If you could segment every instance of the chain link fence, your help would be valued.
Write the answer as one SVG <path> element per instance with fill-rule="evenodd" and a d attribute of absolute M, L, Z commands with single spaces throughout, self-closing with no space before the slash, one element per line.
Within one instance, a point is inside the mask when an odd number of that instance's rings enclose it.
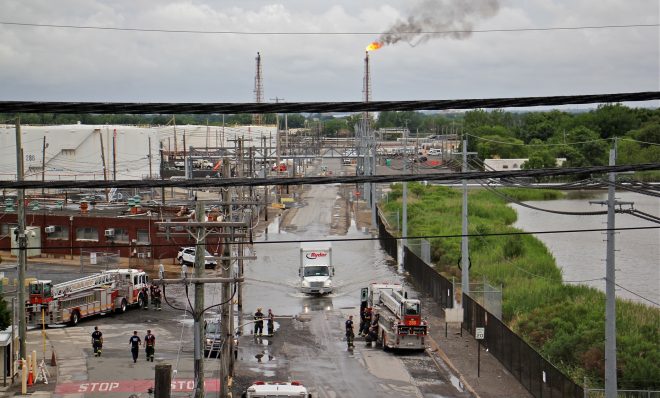
<path fill-rule="evenodd" d="M 485 328 L 485 334 L 482 343 L 533 396 L 548 398 L 572 397 L 579 398 L 586 396 L 582 387 L 578 385 L 560 371 L 499 319 L 494 316 L 470 296 L 463 293 L 462 297 L 464 309 L 464 328 L 475 336 L 477 326 Z"/>
<path fill-rule="evenodd" d="M 87 270 L 105 270 L 119 267 L 120 261 L 120 251 L 93 251 L 80 249 L 80 261 L 81 273 Z"/>

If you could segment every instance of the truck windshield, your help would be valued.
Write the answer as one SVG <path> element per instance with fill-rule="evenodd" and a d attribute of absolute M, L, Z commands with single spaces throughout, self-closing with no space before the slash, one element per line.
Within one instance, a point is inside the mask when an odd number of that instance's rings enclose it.
<path fill-rule="evenodd" d="M 405 303 L 404 306 L 405 311 L 405 315 L 419 315 L 419 304 L 415 303 Z"/>
<path fill-rule="evenodd" d="M 206 326 L 206 333 L 209 334 L 218 334 L 220 331 L 220 323 L 218 322 L 208 322 Z"/>
<path fill-rule="evenodd" d="M 40 283 L 33 283 L 29 285 L 30 289 L 30 294 L 33 295 L 40 295 L 42 292 L 42 284 Z"/>
<path fill-rule="evenodd" d="M 329 276 L 328 266 L 309 266 L 304 268 L 304 276 Z"/>

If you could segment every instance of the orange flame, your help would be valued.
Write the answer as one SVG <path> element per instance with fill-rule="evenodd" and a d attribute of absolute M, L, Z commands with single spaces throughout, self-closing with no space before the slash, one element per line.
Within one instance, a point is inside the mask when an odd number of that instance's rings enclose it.
<path fill-rule="evenodd" d="M 374 51 L 380 49 L 383 45 L 382 43 L 374 41 L 375 42 L 370 43 L 366 48 L 366 51 Z"/>

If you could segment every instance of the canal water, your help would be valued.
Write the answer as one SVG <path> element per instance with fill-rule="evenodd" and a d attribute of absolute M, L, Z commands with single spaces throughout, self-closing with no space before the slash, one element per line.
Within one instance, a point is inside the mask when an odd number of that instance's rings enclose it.
<path fill-rule="evenodd" d="M 615 252 L 616 283 L 621 286 L 616 289 L 617 296 L 653 306 L 654 305 L 640 296 L 660 304 L 660 229 L 618 231 L 615 235 Z M 564 281 L 571 283 L 582 283 L 605 291 L 605 279 L 606 237 L 605 232 L 581 232 L 574 233 L 540 234 L 534 235 L 543 242 L 553 254 L 558 265 L 562 270 Z M 525 231 L 550 231 L 606 228 L 607 215 L 590 216 L 560 215 L 532 209 L 518 205 L 511 205 L 518 213 L 518 220 L 514 226 Z M 566 199 L 547 201 L 531 201 L 525 203 L 539 208 L 571 212 L 582 212 L 606 210 L 606 206 L 588 203 L 607 199 L 606 191 L 577 192 L 569 191 Z M 660 217 L 660 198 L 623 191 L 616 193 L 616 199 L 620 201 L 634 202 L 634 209 Z M 658 226 L 659 225 L 628 214 L 617 214 L 615 223 L 617 228 Z"/>

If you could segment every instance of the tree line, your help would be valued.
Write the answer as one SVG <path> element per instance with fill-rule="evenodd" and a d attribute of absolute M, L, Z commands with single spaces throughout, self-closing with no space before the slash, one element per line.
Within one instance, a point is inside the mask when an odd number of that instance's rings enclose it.
<path fill-rule="evenodd" d="M 560 110 L 517 112 L 501 110 L 490 111 L 478 109 L 465 112 L 439 113 L 404 111 L 388 111 L 376 113 L 369 113 L 370 123 L 374 129 L 392 128 L 407 129 L 412 137 L 424 137 L 449 134 L 465 134 L 468 140 L 468 151 L 477 153 L 479 159 L 498 158 L 527 158 L 526 168 L 556 167 L 556 158 L 566 158 L 565 166 L 574 167 L 607 165 L 612 139 L 618 138 L 618 162 L 622 164 L 652 163 L 660 158 L 660 109 L 631 108 L 621 104 L 605 104 L 591 110 L 580 112 L 569 112 Z M 50 125 L 79 123 L 94 125 L 114 124 L 149 125 L 187 124 L 216 126 L 249 125 L 254 121 L 251 114 L 218 115 L 124 115 L 72 114 L 23 114 L 20 121 L 24 124 Z M 351 137 L 363 118 L 361 113 L 344 115 L 298 114 L 287 114 L 287 128 L 320 128 L 320 135 L 328 137 Z M 274 125 L 278 119 L 274 113 L 262 115 L 262 124 Z M 14 115 L 0 115 L 0 120 L 13 120 Z M 396 139 L 397 135 L 384 135 L 383 139 Z M 280 128 L 284 128 L 284 117 L 279 117 Z"/>

